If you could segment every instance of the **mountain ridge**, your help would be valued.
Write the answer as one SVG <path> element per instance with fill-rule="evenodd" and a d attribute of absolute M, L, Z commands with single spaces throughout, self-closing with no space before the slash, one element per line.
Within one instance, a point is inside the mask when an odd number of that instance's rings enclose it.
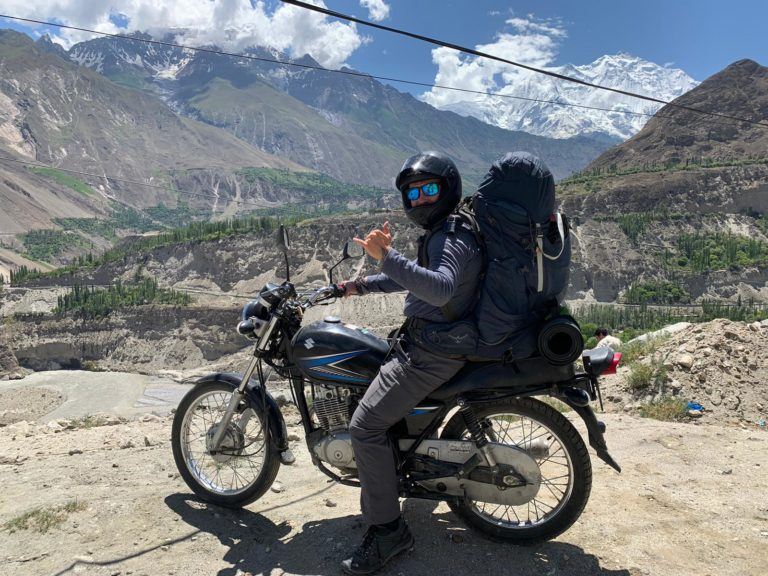
<path fill-rule="evenodd" d="M 268 152 L 281 155 L 342 180 L 360 180 L 360 170 L 368 183 L 387 187 L 405 157 L 420 149 L 442 149 L 464 167 L 463 172 L 477 181 L 497 156 L 508 150 L 527 149 L 546 158 L 555 175 L 562 178 L 582 166 L 616 140 L 603 137 L 579 137 L 568 140 L 557 140 L 494 127 L 477 120 L 438 110 L 406 93 L 401 92 L 368 76 L 341 76 L 332 72 L 304 69 L 289 69 L 281 63 L 288 61 L 316 66 L 316 62 L 306 55 L 294 60 L 276 51 L 257 47 L 249 49 L 246 53 L 278 62 L 265 62 L 172 48 L 163 51 L 109 38 L 100 38 L 74 45 L 69 52 L 73 60 L 100 70 L 111 79 L 159 94 L 175 109 L 186 115 L 216 125 Z"/>
<path fill-rule="evenodd" d="M 477 117 L 490 124 L 510 129 L 524 130 L 530 133 L 560 138 L 570 137 L 576 134 L 602 133 L 617 137 L 623 140 L 638 132 L 649 118 L 660 108 L 658 104 L 567 82 L 521 70 L 510 84 L 494 91 L 509 97 L 501 96 L 455 102 L 441 108 Z M 696 86 L 697 82 L 680 69 L 668 68 L 629 54 L 620 53 L 615 55 L 604 55 L 589 64 L 581 65 L 566 64 L 549 70 L 594 84 L 645 94 L 664 100 L 671 100 Z M 535 100 L 567 102 L 575 106 L 561 106 Z M 434 104 L 439 100 L 428 92 L 424 99 Z M 614 112 L 584 109 L 578 106 L 606 108 Z M 637 114 L 622 114 L 630 111 Z"/>

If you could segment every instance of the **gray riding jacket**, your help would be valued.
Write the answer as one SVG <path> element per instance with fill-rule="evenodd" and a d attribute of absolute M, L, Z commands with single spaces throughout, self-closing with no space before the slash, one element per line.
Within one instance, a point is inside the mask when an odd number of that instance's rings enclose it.
<path fill-rule="evenodd" d="M 408 291 L 404 307 L 404 316 L 436 322 L 449 322 L 440 308 L 448 305 L 456 315 L 462 315 L 474 301 L 482 266 L 482 253 L 472 232 L 461 226 L 452 234 L 439 230 L 430 236 L 427 248 L 428 267 L 421 267 L 416 260 L 409 260 L 391 247 L 381 263 L 381 273 L 365 277 L 358 287 L 362 289 L 360 293 Z"/>

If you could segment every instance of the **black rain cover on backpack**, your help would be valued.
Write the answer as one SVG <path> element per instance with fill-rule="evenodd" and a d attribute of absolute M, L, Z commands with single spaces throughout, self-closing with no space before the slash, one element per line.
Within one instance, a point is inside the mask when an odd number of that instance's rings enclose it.
<path fill-rule="evenodd" d="M 480 338 L 477 352 L 479 356 L 498 357 L 500 352 L 514 358 L 525 358 L 535 353 L 538 330 L 544 317 L 556 311 L 563 298 L 568 284 L 571 255 L 570 234 L 563 216 L 555 212 L 555 191 L 554 178 L 544 162 L 527 152 L 506 153 L 493 164 L 472 200 L 472 209 L 485 244 L 487 267 L 481 293 L 475 309 L 475 316 Z"/>
<path fill-rule="evenodd" d="M 455 229 L 456 217 L 472 229 L 483 246 L 485 267 L 476 304 L 466 316 L 458 317 L 447 306 L 442 309 L 449 322 L 429 324 L 418 337 L 444 353 L 475 358 L 515 360 L 530 357 L 536 352 L 539 332 L 545 318 L 557 312 L 568 285 L 571 254 L 571 241 L 566 217 L 555 211 L 555 189 L 553 175 L 541 160 L 526 152 L 506 153 L 491 166 L 476 194 L 462 202 L 457 209 L 457 216 L 449 217 L 443 229 L 449 233 Z M 419 263 L 426 266 L 426 250 L 420 249 Z"/>

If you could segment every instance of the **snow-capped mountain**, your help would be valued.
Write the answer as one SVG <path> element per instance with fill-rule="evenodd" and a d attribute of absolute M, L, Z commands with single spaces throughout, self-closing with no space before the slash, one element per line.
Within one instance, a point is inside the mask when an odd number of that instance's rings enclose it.
<path fill-rule="evenodd" d="M 270 47 L 253 47 L 244 51 L 245 58 L 143 42 L 154 38 L 138 31 L 129 41 L 121 38 L 99 38 L 74 45 L 67 54 L 70 60 L 94 70 L 120 85 L 139 89 L 161 98 L 171 109 L 181 115 L 221 128 L 252 146 L 345 181 L 391 186 L 391 176 L 401 165 L 402 159 L 420 149 L 441 149 L 461 162 L 466 178 L 477 182 L 501 151 L 526 149 L 544 158 L 559 179 L 581 168 L 618 140 L 604 135 L 577 136 L 572 139 L 553 139 L 505 129 L 472 118 L 437 109 L 408 94 L 366 76 L 339 75 L 313 68 L 320 65 L 308 55 L 294 59 Z M 286 60 L 299 66 L 284 66 Z M 171 40 L 170 34 L 159 40 Z"/>
<path fill-rule="evenodd" d="M 69 51 L 69 59 L 78 64 L 91 68 L 104 75 L 113 76 L 132 72 L 137 67 L 142 68 L 153 75 L 160 77 L 166 77 L 171 75 L 185 64 L 193 53 L 190 51 L 169 46 L 148 44 L 143 39 L 152 39 L 150 35 L 136 32 L 130 35 L 136 40 L 123 40 L 116 42 L 111 38 L 100 38 L 77 44 Z M 172 42 L 174 38 L 171 33 L 160 40 Z"/>
<path fill-rule="evenodd" d="M 512 130 L 520 130 L 543 136 L 565 138 L 580 134 L 601 133 L 626 139 L 638 132 L 661 105 L 521 70 L 512 82 L 494 91 L 506 95 L 489 97 L 477 96 L 445 105 L 428 93 L 422 98 L 430 104 L 468 116 L 473 116 L 489 124 Z M 579 66 L 567 65 L 550 70 L 592 83 L 647 95 L 669 101 L 697 86 L 698 82 L 679 69 L 659 65 L 628 54 L 602 56 L 590 64 Z M 532 101 L 542 100 L 576 104 L 587 107 L 608 108 L 612 112 Z M 641 113 L 646 115 L 627 114 L 626 112 Z"/>

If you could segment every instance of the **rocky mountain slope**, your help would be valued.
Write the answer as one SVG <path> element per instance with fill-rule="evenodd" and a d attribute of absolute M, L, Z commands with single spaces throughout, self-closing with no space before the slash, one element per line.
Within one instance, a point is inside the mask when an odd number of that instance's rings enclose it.
<path fill-rule="evenodd" d="M 441 108 L 476 117 L 490 124 L 512 130 L 522 130 L 529 133 L 560 138 L 568 138 L 579 134 L 602 133 L 625 140 L 641 130 L 650 116 L 659 110 L 661 105 L 542 76 L 528 71 L 516 71 L 510 81 L 492 90 L 504 96 L 462 99 L 452 96 L 450 104 L 441 104 L 441 100 L 428 93 L 425 100 Z M 599 85 L 642 94 L 669 101 L 679 97 L 699 84 L 682 70 L 656 64 L 628 54 L 603 55 L 592 63 L 580 66 L 570 65 L 551 68 L 554 72 Z M 545 101 L 553 101 L 612 110 L 612 112 L 552 104 Z"/>
<path fill-rule="evenodd" d="M 721 159 L 746 160 L 752 157 L 765 157 L 768 146 L 768 127 L 710 116 L 671 106 L 667 106 L 659 110 L 657 117 L 651 119 L 637 135 L 607 151 L 590 164 L 586 170 L 613 167 L 617 170 L 637 168 L 652 164 L 676 164 L 697 158 L 706 157 Z M 676 99 L 674 104 L 768 124 L 768 69 L 752 60 L 744 59 L 734 63 L 702 82 L 699 86 Z"/>
<path fill-rule="evenodd" d="M 765 300 L 768 263 L 764 255 L 767 240 L 764 214 L 768 209 L 768 128 L 710 116 L 666 106 L 636 136 L 604 153 L 581 173 L 561 183 L 559 189 L 565 209 L 588 231 L 587 242 L 598 250 L 584 250 L 585 265 L 610 283 L 599 299 L 614 299 L 632 283 L 669 281 L 681 285 L 692 295 Z M 768 123 L 768 69 L 748 60 L 737 61 L 675 101 L 682 105 Z M 731 288 L 724 291 L 707 288 L 718 283 L 730 276 Z M 747 257 L 748 245 L 755 246 L 757 251 Z M 712 255 L 721 255 L 719 261 L 712 265 Z M 723 254 L 732 249 L 732 260 Z"/>
<path fill-rule="evenodd" d="M 405 157 L 418 149 L 440 149 L 454 157 L 467 175 L 473 180 L 484 172 L 491 160 L 505 150 L 527 149 L 548 158 L 555 175 L 562 177 L 581 167 L 615 141 L 606 137 L 577 137 L 560 141 L 502 129 L 449 112 L 441 111 L 368 77 L 346 76 L 315 70 L 284 66 L 273 62 L 241 59 L 168 47 L 149 46 L 139 41 L 100 38 L 74 45 L 68 53 L 71 59 L 123 84 L 142 87 L 159 95 L 184 114 L 223 128 L 255 146 L 343 180 L 388 185 Z M 290 61 L 287 56 L 271 49 L 255 47 L 246 52 L 249 56 L 280 62 Z M 313 67 L 320 66 L 307 55 L 294 62 Z"/>
<path fill-rule="evenodd" d="M 261 167 L 306 171 L 303 167 L 269 154 L 208 125 L 179 116 L 157 99 L 138 91 L 124 88 L 89 70 L 75 65 L 48 50 L 42 50 L 27 35 L 3 29 L 0 34 L 0 152 L 4 157 L 97 174 L 107 174 L 116 178 L 168 187 L 169 189 L 147 187 L 123 181 L 102 179 L 85 183 L 76 175 L 60 170 L 38 169 L 7 161 L 0 161 L 0 196 L 4 208 L 0 215 L 0 228 L 5 233 L 53 226 L 52 218 L 102 216 L 111 213 L 114 202 L 134 209 L 157 205 L 160 201 L 173 206 L 179 197 L 173 190 L 178 183 L 170 171 L 206 167 L 210 173 L 210 186 L 184 187 L 194 195 L 188 200 L 192 205 L 210 207 L 216 200 L 217 181 L 233 180 L 236 169 L 244 167 Z"/>
<path fill-rule="evenodd" d="M 202 290 L 235 294 L 252 294 L 268 281 L 285 276 L 282 254 L 277 250 L 272 233 L 255 232 L 217 240 L 180 242 L 129 253 L 125 258 L 92 268 L 83 269 L 75 274 L 29 281 L 28 286 L 65 285 L 76 283 L 103 285 L 119 279 L 129 283 L 137 273 L 154 277 L 161 285 L 178 289 Z M 711 215 L 707 219 L 695 218 L 677 220 L 674 226 L 655 220 L 648 221 L 643 237 L 657 237 L 653 247 L 644 247 L 641 240 L 633 241 L 627 237 L 619 222 L 591 217 L 569 209 L 578 216 L 574 219 L 574 244 L 568 300 L 614 302 L 632 285 L 644 278 L 653 279 L 663 272 L 660 266 L 663 249 L 657 247 L 663 242 L 676 250 L 678 236 L 685 233 L 738 231 L 768 242 L 768 236 L 753 224 L 748 224 L 749 217 Z M 416 240 L 422 231 L 414 226 L 398 211 L 359 215 L 342 215 L 305 221 L 290 229 L 293 246 L 291 252 L 292 276 L 299 284 L 324 283 L 329 282 L 328 269 L 340 256 L 344 241 L 355 236 L 361 237 L 387 219 L 391 223 L 395 246 L 411 258 L 416 255 Z M 693 300 L 705 298 L 768 302 L 768 267 L 745 266 L 699 274 L 683 268 L 670 271 Z M 337 279 L 362 272 L 374 273 L 373 262 L 354 259 L 340 268 Z M 203 302 L 215 301 L 216 297 L 192 294 Z"/>

